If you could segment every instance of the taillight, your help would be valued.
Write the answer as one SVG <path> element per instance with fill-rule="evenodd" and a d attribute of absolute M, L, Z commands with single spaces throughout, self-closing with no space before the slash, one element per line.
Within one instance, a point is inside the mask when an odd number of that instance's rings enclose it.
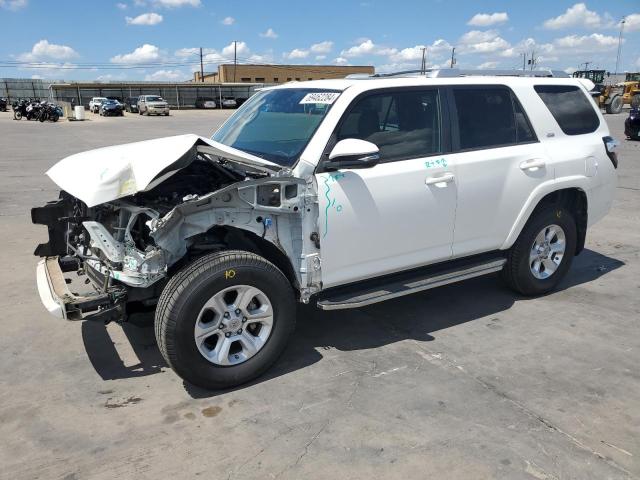
<path fill-rule="evenodd" d="M 604 136 L 603 140 L 605 147 L 606 152 L 614 167 L 617 169 L 618 165 L 618 159 L 616 151 L 619 145 L 619 142 L 611 136 Z"/>

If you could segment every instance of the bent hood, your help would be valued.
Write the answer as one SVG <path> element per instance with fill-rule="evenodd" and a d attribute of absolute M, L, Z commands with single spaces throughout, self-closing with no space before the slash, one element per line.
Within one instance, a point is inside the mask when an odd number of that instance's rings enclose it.
<path fill-rule="evenodd" d="M 284 169 L 284 167 L 237 149 L 194 134 L 187 134 L 96 149 L 69 156 L 58 162 L 45 173 L 63 190 L 81 200 L 90 207 L 131 195 L 154 187 L 195 160 L 199 152 L 251 170 L 269 174 L 274 174 Z"/>

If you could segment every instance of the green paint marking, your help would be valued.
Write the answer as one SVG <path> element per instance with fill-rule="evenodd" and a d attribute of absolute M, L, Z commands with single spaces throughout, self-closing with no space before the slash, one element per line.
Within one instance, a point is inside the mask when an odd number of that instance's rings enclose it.
<path fill-rule="evenodd" d="M 339 179 L 345 177 L 345 173 L 337 173 L 333 174 L 328 174 L 324 179 L 324 184 L 326 188 L 325 192 L 325 196 L 327 200 L 327 204 L 325 210 L 325 226 L 323 235 L 323 239 L 327 235 L 328 231 L 329 217 L 329 209 L 334 206 L 338 213 L 342 211 L 343 207 L 340 205 L 335 206 L 336 200 L 336 199 L 330 197 L 331 188 L 330 183 L 335 182 Z"/>

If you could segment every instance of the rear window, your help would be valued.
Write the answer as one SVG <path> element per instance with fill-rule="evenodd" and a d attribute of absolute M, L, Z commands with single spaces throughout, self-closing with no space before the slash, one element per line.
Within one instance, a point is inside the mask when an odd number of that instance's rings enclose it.
<path fill-rule="evenodd" d="M 567 85 L 536 85 L 534 88 L 549 110 L 557 122 L 563 132 L 568 135 L 577 135 L 591 133 L 598 129 L 600 122 L 599 118 L 594 109 L 593 101 L 589 99 L 579 87 Z"/>
<path fill-rule="evenodd" d="M 457 114 L 459 137 L 459 149 L 464 150 L 494 148 L 538 141 L 523 109 L 518 100 L 507 86 L 474 86 L 472 87 L 455 87 L 453 92 Z"/>

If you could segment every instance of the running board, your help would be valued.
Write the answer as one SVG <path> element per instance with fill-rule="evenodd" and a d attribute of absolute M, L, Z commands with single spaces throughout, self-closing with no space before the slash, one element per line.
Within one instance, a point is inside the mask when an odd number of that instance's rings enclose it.
<path fill-rule="evenodd" d="M 336 310 L 357 308 L 395 298 L 480 276 L 502 270 L 507 259 L 502 258 L 494 259 L 490 261 L 459 266 L 446 270 L 441 269 L 430 274 L 423 271 L 421 274 L 403 275 L 401 279 L 391 280 L 384 284 L 362 289 L 355 291 L 352 288 L 350 292 L 338 291 L 334 294 L 318 300 L 317 305 L 321 310 Z"/>

